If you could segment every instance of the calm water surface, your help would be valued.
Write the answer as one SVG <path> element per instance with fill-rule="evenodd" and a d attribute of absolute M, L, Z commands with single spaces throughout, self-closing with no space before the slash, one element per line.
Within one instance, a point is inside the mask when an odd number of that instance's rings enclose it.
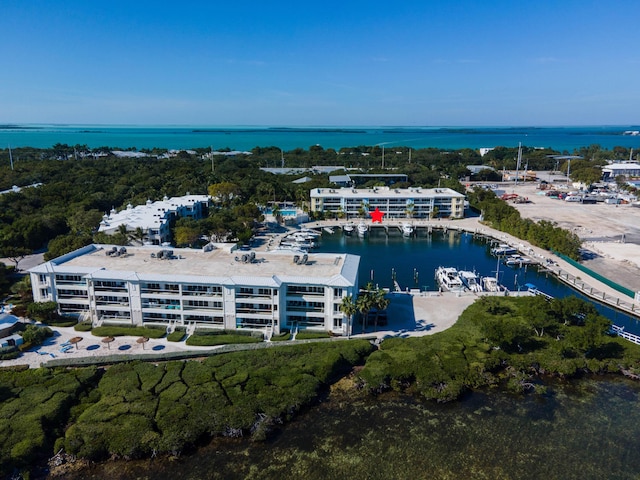
<path fill-rule="evenodd" d="M 22 146 L 49 148 L 57 143 L 72 145 L 80 144 L 95 148 L 103 146 L 124 148 L 135 147 L 139 149 L 156 147 L 171 149 L 205 148 L 241 150 L 250 150 L 257 146 L 276 146 L 286 150 L 309 147 L 315 145 L 336 149 L 366 145 L 404 146 L 414 148 L 425 148 L 430 147 L 448 149 L 477 148 L 498 146 L 517 147 L 519 142 L 528 147 L 549 147 L 559 151 L 572 151 L 581 147 L 596 144 L 608 149 L 618 146 L 640 148 L 640 136 L 622 135 L 626 131 L 640 130 L 639 126 L 530 127 L 330 127 L 293 127 L 184 126 L 48 125 L 0 125 L 0 145 Z"/>
<path fill-rule="evenodd" d="M 442 230 L 436 230 L 429 236 L 422 229 L 416 237 L 404 238 L 399 231 L 389 228 L 390 234 L 386 235 L 382 229 L 376 229 L 363 238 L 356 235 L 347 236 L 338 231 L 332 235 L 324 233 L 320 239 L 318 252 L 345 252 L 360 255 L 361 259 L 359 277 L 361 285 L 371 280 L 380 287 L 393 288 L 394 276 L 402 290 L 414 288 L 432 291 L 438 290 L 435 280 L 435 270 L 440 266 L 454 267 L 460 270 L 474 270 L 482 276 L 495 276 L 497 271 L 500 282 L 511 291 L 523 289 L 526 283 L 532 283 L 545 293 L 560 298 L 570 295 L 576 295 L 587 300 L 584 296 L 559 281 L 552 275 L 538 271 L 537 267 L 512 268 L 498 263 L 496 258 L 490 254 L 491 245 L 488 241 L 468 233 L 464 234 L 451 230 L 444 234 Z M 632 333 L 640 334 L 640 321 L 608 307 L 595 303 L 599 311 L 617 325 L 624 326 L 626 330 Z"/>
<path fill-rule="evenodd" d="M 453 404 L 422 403 L 408 396 L 386 395 L 381 397 L 349 398 L 345 393 L 337 393 L 299 417 L 265 444 L 246 440 L 216 443 L 201 449 L 195 454 L 175 461 L 161 460 L 107 463 L 85 472 L 78 478 L 151 479 L 344 479 L 529 479 L 637 479 L 640 471 L 640 457 L 637 453 L 637 440 L 640 436 L 639 384 L 622 379 L 588 380 L 554 386 L 549 395 L 520 397 L 496 392 L 476 392 Z"/>
<path fill-rule="evenodd" d="M 321 402 L 285 425 L 267 442 L 219 439 L 193 453 L 175 460 L 161 459 L 126 462 L 107 462 L 66 478 L 121 479 L 344 479 L 536 479 L 637 479 L 640 472 L 640 456 L 637 452 L 640 435 L 640 384 L 623 378 L 607 377 L 552 384 L 547 395 L 515 396 L 495 390 L 475 392 L 454 403 L 441 405 L 391 393 L 376 397 L 337 388 Z M 345 251 L 362 255 L 360 274 L 364 283 L 371 274 L 380 287 L 392 285 L 392 268 L 401 287 L 432 289 L 434 269 L 440 265 L 474 269 L 484 275 L 495 275 L 496 259 L 489 254 L 490 245 L 468 234 L 435 232 L 430 238 L 407 238 L 374 234 L 363 239 L 336 234 L 322 236 L 320 250 L 327 252 Z M 556 296 L 572 294 L 570 289 L 533 269 L 512 269 L 501 266 L 500 279 L 511 288 L 527 281 Z"/>

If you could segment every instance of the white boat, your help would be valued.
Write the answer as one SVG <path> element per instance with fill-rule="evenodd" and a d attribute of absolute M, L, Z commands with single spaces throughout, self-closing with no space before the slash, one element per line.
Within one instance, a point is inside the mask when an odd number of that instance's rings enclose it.
<path fill-rule="evenodd" d="M 470 271 L 460 270 L 458 274 L 462 282 L 466 288 L 472 292 L 478 293 L 483 291 L 483 288 L 480 282 L 480 278 L 474 271 Z"/>
<path fill-rule="evenodd" d="M 282 241 L 304 243 L 309 244 L 307 245 L 311 247 L 315 246 L 315 244 L 312 240 L 316 238 L 307 235 L 298 233 L 294 233 L 294 234 L 287 235 Z"/>
<path fill-rule="evenodd" d="M 500 292 L 504 291 L 503 287 L 499 284 L 497 279 L 494 277 L 483 277 L 481 282 L 483 287 L 484 291 L 491 292 Z"/>
<path fill-rule="evenodd" d="M 445 291 L 456 292 L 462 292 L 465 288 L 462 281 L 458 275 L 457 269 L 452 267 L 438 267 L 436 270 L 436 279 L 441 289 Z"/>
<path fill-rule="evenodd" d="M 505 259 L 505 264 L 509 266 L 520 266 L 528 265 L 534 263 L 534 261 L 526 257 L 519 255 L 510 255 L 509 257 Z"/>
<path fill-rule="evenodd" d="M 348 223 L 343 225 L 343 230 L 345 234 L 350 235 L 352 234 L 355 228 L 354 224 L 352 223 Z"/>
<path fill-rule="evenodd" d="M 497 256 L 501 256 L 512 255 L 517 253 L 517 249 L 507 244 L 499 244 L 498 246 L 491 249 L 491 254 Z"/>
<path fill-rule="evenodd" d="M 414 226 L 408 223 L 403 223 L 402 226 L 402 232 L 403 236 L 410 236 L 413 234 L 414 230 Z"/>
<path fill-rule="evenodd" d="M 368 226 L 364 223 L 362 222 L 358 224 L 357 229 L 358 233 L 360 236 L 364 236 L 368 231 Z"/>
<path fill-rule="evenodd" d="M 297 253 L 306 254 L 308 253 L 308 249 L 307 249 L 303 247 L 291 245 L 280 245 L 274 250 L 281 251 L 285 251 Z"/>
<path fill-rule="evenodd" d="M 315 238 L 320 236 L 322 234 L 321 233 L 313 229 L 312 229 L 304 227 L 299 230 L 299 231 L 307 236 Z M 329 228 L 331 227 L 326 227 Z"/>

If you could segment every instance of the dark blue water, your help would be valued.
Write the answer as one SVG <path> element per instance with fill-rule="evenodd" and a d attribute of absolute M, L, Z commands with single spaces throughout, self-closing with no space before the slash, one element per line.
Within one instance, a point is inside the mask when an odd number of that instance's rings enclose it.
<path fill-rule="evenodd" d="M 625 131 L 640 131 L 640 126 L 526 127 L 319 127 L 296 127 L 178 126 L 55 125 L 0 125 L 0 146 L 48 148 L 57 143 L 73 145 L 86 145 L 92 148 L 104 146 L 124 148 L 155 148 L 180 149 L 213 147 L 215 149 L 250 150 L 256 147 L 276 146 L 286 151 L 298 148 L 308 148 L 314 145 L 336 149 L 361 145 L 395 147 L 458 149 L 502 146 L 517 147 L 520 142 L 527 147 L 549 147 L 559 151 L 571 152 L 581 147 L 597 144 L 607 149 L 619 146 L 640 149 L 640 136 L 623 135 Z"/>
<path fill-rule="evenodd" d="M 491 244 L 486 240 L 468 233 L 461 233 L 451 230 L 446 233 L 436 229 L 430 236 L 421 230 L 416 237 L 403 237 L 400 232 L 390 228 L 390 235 L 385 234 L 383 229 L 375 229 L 365 237 L 355 235 L 347 236 L 338 231 L 332 235 L 324 232 L 318 244 L 318 252 L 345 252 L 361 256 L 359 278 L 362 285 L 370 281 L 382 288 L 394 288 L 393 278 L 397 281 L 402 290 L 417 288 L 421 290 L 436 291 L 435 271 L 439 266 L 454 267 L 460 270 L 473 270 L 482 276 L 495 276 L 497 272 L 501 284 L 512 291 L 524 290 L 526 282 L 533 284 L 540 290 L 552 296 L 560 298 L 570 295 L 574 295 L 587 300 L 591 300 L 558 280 L 553 276 L 533 266 L 527 266 L 515 268 L 500 264 L 490 253 Z M 640 322 L 635 318 L 598 303 L 594 302 L 600 313 L 632 333 L 640 334 Z"/>

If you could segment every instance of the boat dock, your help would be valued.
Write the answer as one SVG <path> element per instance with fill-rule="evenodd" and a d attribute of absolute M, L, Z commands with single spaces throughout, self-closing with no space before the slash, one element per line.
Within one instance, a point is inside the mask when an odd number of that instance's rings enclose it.
<path fill-rule="evenodd" d="M 595 301 L 606 305 L 636 318 L 640 318 L 640 300 L 627 296 L 585 272 L 580 270 L 552 252 L 533 246 L 527 242 L 505 233 L 482 224 L 477 217 L 455 220 L 411 219 L 385 219 L 382 224 L 372 223 L 369 219 L 366 223 L 370 229 L 381 229 L 388 233 L 402 232 L 403 224 L 410 223 L 414 228 L 414 236 L 427 236 L 435 233 L 446 234 L 470 234 L 497 244 L 507 244 L 517 249 L 520 254 L 528 259 L 540 269 L 556 277 L 564 283 Z M 329 220 L 307 223 L 306 227 L 321 230 L 326 226 L 333 227 L 336 231 L 349 221 L 343 220 Z"/>

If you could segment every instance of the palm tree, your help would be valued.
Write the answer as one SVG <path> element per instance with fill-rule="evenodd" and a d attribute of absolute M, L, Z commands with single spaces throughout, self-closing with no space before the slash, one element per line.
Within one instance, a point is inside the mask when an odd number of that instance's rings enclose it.
<path fill-rule="evenodd" d="M 361 202 L 360 206 L 358 209 L 358 214 L 362 219 L 366 218 L 368 212 L 368 208 L 366 204 L 363 202 Z"/>
<path fill-rule="evenodd" d="M 141 227 L 137 227 L 133 234 L 132 233 L 131 237 L 142 245 L 144 244 L 144 240 L 145 234 L 142 228 Z"/>
<path fill-rule="evenodd" d="M 358 297 L 356 301 L 356 307 L 358 311 L 362 314 L 362 333 L 365 333 L 366 327 L 366 323 L 369 311 L 371 310 L 370 298 L 368 295 L 361 293 Z"/>
<path fill-rule="evenodd" d="M 358 309 L 352 295 L 347 295 L 349 296 L 343 297 L 340 307 L 341 312 L 348 317 L 347 322 L 347 335 L 349 339 L 351 334 L 352 323 L 353 317 L 358 310 Z"/>
<path fill-rule="evenodd" d="M 379 288 L 373 292 L 372 299 L 372 304 L 376 310 L 375 315 L 375 331 L 377 331 L 378 322 L 379 316 L 379 312 L 387 309 L 391 301 L 386 297 L 386 292 L 382 289 Z"/>
<path fill-rule="evenodd" d="M 281 224 L 282 218 L 282 217 L 279 206 L 278 205 L 274 205 L 272 210 L 272 214 L 277 224 Z"/>
<path fill-rule="evenodd" d="M 364 289 L 360 293 L 356 301 L 356 307 L 358 311 L 362 314 L 363 318 L 363 325 L 362 332 L 364 333 L 366 329 L 366 324 L 369 313 L 373 307 L 374 309 L 372 292 L 376 290 L 372 282 L 368 282 Z"/>

